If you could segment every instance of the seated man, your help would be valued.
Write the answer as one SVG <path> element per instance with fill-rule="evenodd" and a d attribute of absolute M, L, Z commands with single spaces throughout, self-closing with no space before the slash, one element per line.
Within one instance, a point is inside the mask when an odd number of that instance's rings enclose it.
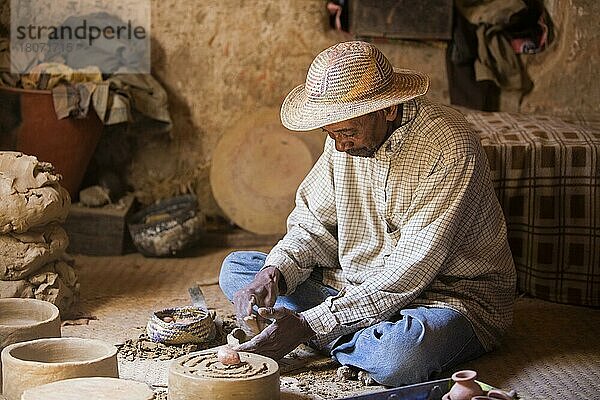
<path fill-rule="evenodd" d="M 329 353 L 340 364 L 351 367 L 382 385 L 397 386 L 420 382 L 492 349 L 511 323 L 515 286 L 515 268 L 506 238 L 506 224 L 489 178 L 488 161 L 477 137 L 459 111 L 432 102 L 424 97 L 430 83 L 426 75 L 407 70 L 394 71 L 388 59 L 373 45 L 362 42 L 339 43 L 317 55 L 309 70 L 305 84 L 293 89 L 282 105 L 281 122 L 291 130 L 306 131 L 321 127 L 329 135 L 322 155 L 297 190 L 296 206 L 288 219 L 288 234 L 268 253 L 234 252 L 224 260 L 219 283 L 226 296 L 233 301 L 239 321 L 257 311 L 260 317 L 274 321 L 259 334 L 238 348 L 279 359 L 305 340 Z"/>

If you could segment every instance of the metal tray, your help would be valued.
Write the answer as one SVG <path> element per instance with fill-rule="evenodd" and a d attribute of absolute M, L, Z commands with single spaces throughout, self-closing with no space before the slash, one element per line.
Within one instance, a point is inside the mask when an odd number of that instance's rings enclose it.
<path fill-rule="evenodd" d="M 453 381 L 448 378 L 411 385 L 375 392 L 349 397 L 340 398 L 339 400 L 441 400 L 442 396 L 448 392 L 453 385 Z M 495 388 L 480 381 L 477 381 L 484 391 L 488 391 Z"/>

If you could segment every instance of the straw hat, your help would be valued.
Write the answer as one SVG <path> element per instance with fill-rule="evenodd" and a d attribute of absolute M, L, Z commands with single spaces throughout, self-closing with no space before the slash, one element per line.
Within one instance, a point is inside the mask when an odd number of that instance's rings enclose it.
<path fill-rule="evenodd" d="M 359 116 L 410 100 L 426 93 L 429 86 L 429 79 L 427 75 L 406 69 L 395 70 L 387 58 L 372 44 L 359 41 L 351 41 L 337 44 L 321 52 L 312 63 L 307 74 L 306 83 L 295 88 L 288 94 L 281 107 L 281 121 L 286 128 L 297 131 L 306 131 Z"/>

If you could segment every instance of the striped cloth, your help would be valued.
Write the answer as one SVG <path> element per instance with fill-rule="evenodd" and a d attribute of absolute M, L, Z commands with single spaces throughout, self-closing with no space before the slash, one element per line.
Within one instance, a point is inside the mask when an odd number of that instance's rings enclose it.
<path fill-rule="evenodd" d="M 371 158 L 354 157 L 335 151 L 333 139 L 327 140 L 323 154 L 298 189 L 295 208 L 288 219 L 288 232 L 268 255 L 265 266 L 276 266 L 284 276 L 289 294 L 308 277 L 315 266 L 323 269 L 324 283 L 339 290 L 339 294 L 304 312 L 304 316 L 317 335 L 315 342 L 322 346 L 340 336 L 388 319 L 404 307 L 421 305 L 451 308 L 463 314 L 470 320 L 481 343 L 488 349 L 493 348 L 511 323 L 515 284 L 515 268 L 507 242 L 504 218 L 490 181 L 487 159 L 479 141 L 460 112 L 420 97 L 403 104 L 403 123 Z"/>

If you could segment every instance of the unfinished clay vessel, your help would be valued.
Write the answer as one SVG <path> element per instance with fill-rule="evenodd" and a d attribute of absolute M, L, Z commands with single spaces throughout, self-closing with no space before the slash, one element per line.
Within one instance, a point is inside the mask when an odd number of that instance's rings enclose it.
<path fill-rule="evenodd" d="M 20 400 L 23 392 L 28 389 L 49 383 L 70 378 L 85 377 L 118 377 L 117 357 L 116 356 L 117 350 L 115 346 L 99 340 L 75 338 L 48 338 L 13 344 L 5 348 L 1 353 L 3 376 L 3 394 L 9 400 Z"/>
<path fill-rule="evenodd" d="M 41 338 L 61 337 L 59 309 L 54 305 L 45 301 L 33 299 L 25 299 L 9 298 L 7 299 L 0 299 L 0 352 L 4 347 L 16 343 Z M 2 370 L 0 365 L 0 390 L 2 387 Z"/>
<path fill-rule="evenodd" d="M 452 380 L 455 382 L 450 391 L 442 397 L 443 400 L 470 400 L 474 397 L 481 396 L 485 394 L 479 385 L 475 381 L 477 374 L 475 371 L 469 370 L 457 371 L 452 376 Z"/>
<path fill-rule="evenodd" d="M 279 368 L 277 363 L 272 359 L 251 353 L 239 352 L 240 363 L 233 365 L 225 365 L 218 360 L 216 348 L 189 354 L 176 359 L 171 363 L 168 382 L 169 389 L 168 394 L 168 400 L 208 399 L 219 400 L 276 400 L 280 398 Z"/>
<path fill-rule="evenodd" d="M 76 378 L 59 381 L 39 386 L 35 388 L 27 389 L 22 395 L 21 400 L 80 400 L 92 394 L 92 400 L 150 400 L 154 399 L 154 392 L 144 383 L 113 378 L 101 377 L 94 377 L 92 378 Z"/>

